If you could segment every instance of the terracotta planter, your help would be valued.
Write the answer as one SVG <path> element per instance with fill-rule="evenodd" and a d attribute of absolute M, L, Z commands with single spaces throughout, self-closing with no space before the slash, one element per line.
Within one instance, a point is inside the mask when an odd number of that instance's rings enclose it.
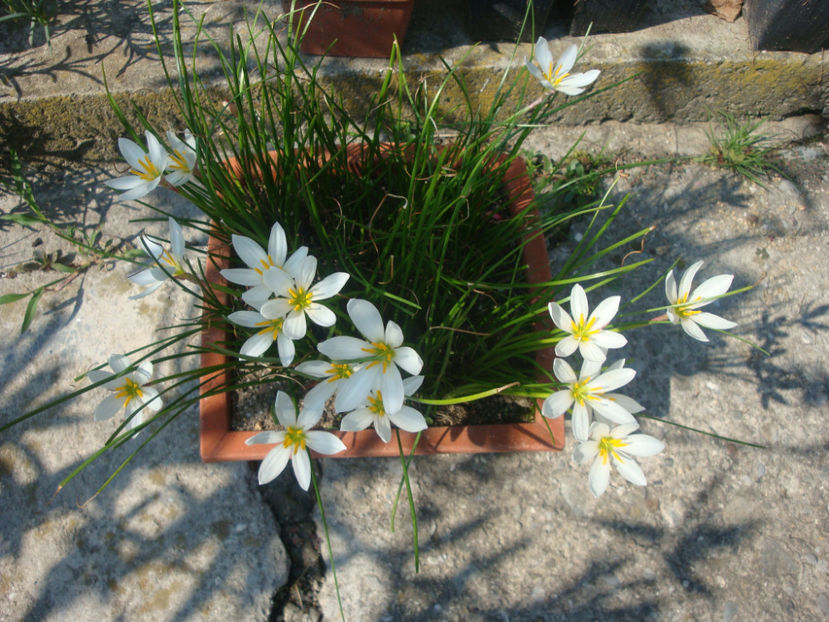
<path fill-rule="evenodd" d="M 382 58 L 389 58 L 395 36 L 402 48 L 415 0 L 325 0 L 314 12 L 315 0 L 296 0 L 295 5 L 296 20 L 292 20 L 294 28 L 300 31 L 308 24 L 308 28 L 300 44 L 300 49 L 303 53 L 319 55 Z M 291 0 L 282 0 L 283 10 L 290 11 Z"/>
<path fill-rule="evenodd" d="M 546 421 L 540 414 L 541 400 L 539 400 L 535 422 L 529 423 L 452 426 L 431 427 L 421 433 L 415 454 L 508 452 L 513 451 L 546 451 L 563 449 L 564 417 Z M 231 430 L 230 394 L 224 393 L 201 398 L 200 403 L 200 452 L 204 462 L 225 461 L 262 460 L 271 447 L 264 445 L 245 446 L 245 440 L 257 432 Z M 382 443 L 373 428 L 358 432 L 335 432 L 348 448 L 331 458 L 397 456 L 398 450 L 396 442 Z M 534 197 L 530 179 L 523 161 L 516 159 L 506 171 L 503 184 L 513 214 L 517 214 L 527 209 Z M 543 235 L 530 231 L 525 235 L 524 258 L 528 266 L 528 279 L 531 284 L 553 280 Z M 219 273 L 231 253 L 228 246 L 211 237 L 208 244 L 209 261 L 206 270 L 208 281 L 224 282 Z M 227 371 L 202 377 L 201 395 L 227 382 Z M 206 351 L 201 358 L 202 369 L 225 364 L 226 356 Z M 542 368 L 551 370 L 554 356 L 553 347 L 537 352 L 536 359 Z M 208 345 L 225 338 L 224 333 L 215 327 L 203 332 L 202 345 Z M 410 451 L 417 435 L 400 431 L 404 451 Z M 544 319 L 544 328 L 553 325 Z M 550 434 L 551 430 L 555 440 L 553 444 Z"/>

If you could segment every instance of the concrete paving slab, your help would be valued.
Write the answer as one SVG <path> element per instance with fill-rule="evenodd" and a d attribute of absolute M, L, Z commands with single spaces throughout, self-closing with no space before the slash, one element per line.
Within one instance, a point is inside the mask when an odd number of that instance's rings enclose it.
<path fill-rule="evenodd" d="M 651 414 L 713 433 L 764 444 L 764 450 L 719 441 L 653 421 L 641 421 L 644 431 L 664 439 L 667 448 L 660 456 L 640 461 L 650 482 L 646 489 L 627 485 L 614 473 L 609 491 L 596 501 L 587 488 L 587 470 L 572 463 L 572 441 L 563 454 L 416 457 L 411 473 L 419 515 L 422 571 L 414 573 L 407 508 L 399 510 L 397 532 L 389 531 L 390 510 L 402 469 L 396 459 L 326 461 L 322 489 L 347 620 L 513 620 L 816 620 L 829 616 L 829 547 L 826 540 L 829 512 L 826 415 L 829 392 L 826 288 L 829 284 L 829 183 L 826 143 L 817 142 L 783 154 L 792 179 L 773 178 L 763 188 L 722 172 L 690 165 L 630 172 L 620 179 L 613 196 L 632 195 L 615 229 L 621 234 L 655 224 L 640 257 L 654 258 L 653 271 L 619 290 L 626 299 L 651 283 L 679 254 L 689 263 L 705 259 L 700 278 L 722 273 L 735 273 L 735 287 L 756 284 L 750 293 L 716 302 L 711 310 L 740 323 L 736 333 L 769 351 L 768 357 L 740 342 L 713 337 L 711 345 L 694 342 L 673 326 L 633 332 L 623 353 L 638 374 L 627 393 L 644 403 Z M 330 570 L 319 596 L 325 620 L 340 619 Z M 661 285 L 645 299 L 649 306 L 665 305 Z M 550 249 L 554 266 L 569 249 Z"/>
<path fill-rule="evenodd" d="M 261 501 L 254 476 L 246 464 L 203 465 L 198 455 L 198 411 L 190 407 L 155 440 L 99 496 L 94 493 L 143 438 L 96 462 L 56 495 L 58 483 L 100 447 L 120 421 L 120 417 L 94 423 L 91 412 L 107 392 L 100 388 L 84 398 L 64 404 L 0 435 L 0 620 L 30 621 L 63 620 L 221 620 L 268 621 L 273 594 L 287 580 L 288 560 L 272 513 Z M 108 357 L 148 343 L 157 329 L 194 315 L 188 299 L 173 287 L 164 287 L 153 296 L 137 301 L 127 299 L 137 291 L 126 281 L 127 265 L 92 270 L 57 294 L 46 294 L 29 331 L 21 335 L 19 329 L 26 301 L 0 306 L 0 322 L 5 339 L 0 355 L 0 420 L 4 421 L 89 383 L 72 380 Z M 143 227 L 166 236 L 166 227 L 129 222 L 146 215 L 145 210 L 112 202 L 112 192 L 101 189 L 101 180 L 115 174 L 111 170 L 82 179 L 53 180 L 39 195 L 51 213 L 85 223 L 90 229 L 102 223 L 103 235 L 134 240 Z M 53 251 L 61 246 L 48 232 L 4 227 L 0 235 L 0 294 L 24 291 L 54 276 L 32 271 L 10 279 L 11 269 L 30 259 L 35 239 L 43 240 L 36 248 Z M 150 200 L 160 207 L 184 216 L 187 208 L 168 191 L 160 191 Z M 5 194 L 0 207 L 6 213 L 16 201 Z"/>

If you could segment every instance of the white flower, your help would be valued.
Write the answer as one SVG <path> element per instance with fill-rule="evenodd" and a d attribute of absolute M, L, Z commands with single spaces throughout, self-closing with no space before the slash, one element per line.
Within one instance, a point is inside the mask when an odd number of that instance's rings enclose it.
<path fill-rule="evenodd" d="M 682 276 L 678 288 L 672 269 L 668 275 L 665 282 L 667 300 L 675 307 L 667 309 L 667 315 L 672 324 L 679 323 L 684 331 L 691 337 L 700 341 L 707 342 L 707 338 L 700 326 L 714 329 L 723 330 L 734 328 L 737 324 L 713 314 L 699 311 L 699 308 L 707 305 L 726 293 L 733 279 L 733 275 L 724 274 L 709 278 L 690 293 L 691 284 L 694 276 L 703 264 L 703 261 L 698 261 L 689 267 Z"/>
<path fill-rule="evenodd" d="M 170 131 L 167 132 L 167 138 L 172 150 L 166 167 L 169 172 L 165 175 L 165 180 L 173 186 L 180 186 L 194 179 L 194 170 L 197 158 L 196 151 L 196 143 L 195 138 L 187 129 L 184 134 L 184 141 L 178 138 L 174 132 Z"/>
<path fill-rule="evenodd" d="M 638 423 L 616 426 L 611 430 L 607 424 L 595 421 L 590 428 L 590 438 L 580 443 L 574 451 L 574 457 L 577 463 L 582 464 L 592 461 L 589 476 L 589 483 L 592 494 L 597 497 L 604 493 L 608 485 L 611 461 L 624 478 L 635 485 L 644 486 L 647 482 L 643 472 L 632 456 L 645 457 L 657 455 L 665 448 L 663 442 L 647 434 L 630 434 L 639 428 Z"/>
<path fill-rule="evenodd" d="M 361 366 L 349 363 L 335 363 L 319 360 L 301 362 L 295 369 L 297 372 L 321 379 L 314 387 L 307 392 L 303 400 L 303 407 L 313 409 L 323 409 L 327 401 L 332 397 L 343 380 L 350 377 Z"/>
<path fill-rule="evenodd" d="M 318 326 L 327 327 L 335 324 L 336 316 L 331 310 L 318 302 L 338 294 L 349 278 L 349 274 L 342 272 L 333 273 L 312 286 L 316 272 L 317 262 L 316 257 L 308 256 L 299 265 L 293 275 L 293 282 L 286 291 L 279 291 L 281 278 L 274 282 L 272 275 L 276 274 L 275 269 L 265 272 L 264 279 L 267 286 L 273 285 L 277 297 L 264 303 L 259 311 L 266 319 L 285 318 L 283 330 L 289 338 L 300 339 L 305 336 L 307 329 L 305 315 Z"/>
<path fill-rule="evenodd" d="M 139 145 L 131 140 L 124 138 L 118 138 L 119 149 L 125 159 L 132 168 L 128 175 L 104 182 L 109 186 L 117 190 L 126 190 L 117 197 L 121 200 L 130 200 L 143 197 L 157 187 L 160 182 L 168 161 L 167 153 L 154 134 L 148 130 L 145 132 L 148 148 L 147 152 Z"/>
<path fill-rule="evenodd" d="M 258 480 L 260 485 L 270 482 L 282 472 L 290 459 L 298 483 L 304 490 L 308 490 L 311 478 L 311 468 L 308 449 L 327 455 L 335 454 L 346 449 L 342 441 L 330 432 L 310 429 L 321 419 L 322 410 L 303 409 L 297 418 L 295 407 L 290 397 L 280 390 L 275 399 L 275 410 L 279 423 L 286 429 L 279 431 L 268 431 L 259 433 L 245 441 L 247 445 L 260 444 L 277 444 L 268 453 L 261 464 L 258 473 Z"/>
<path fill-rule="evenodd" d="M 556 65 L 550 50 L 548 41 L 540 36 L 535 45 L 535 65 L 525 58 L 526 68 L 541 84 L 546 90 L 556 90 L 571 96 L 579 95 L 598 78 L 600 71 L 595 69 L 582 73 L 570 73 L 578 55 L 578 47 L 574 45 L 568 46 Z"/>
<path fill-rule="evenodd" d="M 421 371 L 424 362 L 412 348 L 403 346 L 404 337 L 401 328 L 391 320 L 384 329 L 380 313 L 372 303 L 359 299 L 350 299 L 347 305 L 349 317 L 366 340 L 348 336 L 333 337 L 319 344 L 317 350 L 334 361 L 361 361 L 367 363 L 349 377 L 343 380 L 337 392 L 335 408 L 338 412 L 353 410 L 364 403 L 371 390 L 381 391 L 386 412 L 395 412 L 402 407 L 404 396 L 403 382 L 398 367 L 415 376 Z"/>
<path fill-rule="evenodd" d="M 153 366 L 150 361 L 142 361 L 134 371 L 115 377 L 113 377 L 130 368 L 131 364 L 127 356 L 120 355 L 111 355 L 108 361 L 113 373 L 102 370 L 92 370 L 87 373 L 87 377 L 94 383 L 106 381 L 103 387 L 114 393 L 103 400 L 94 411 L 93 417 L 95 421 L 106 420 L 123 408 L 127 416 L 137 411 L 130 421 L 129 427 L 133 428 L 144 422 L 142 410 L 147 409 L 157 411 L 162 408 L 163 402 L 155 388 L 145 386 L 152 378 Z"/>
<path fill-rule="evenodd" d="M 270 232 L 267 253 L 253 240 L 244 236 L 232 235 L 232 244 L 237 254 L 249 268 L 223 269 L 221 275 L 230 282 L 251 287 L 241 296 L 245 302 L 255 308 L 260 308 L 275 290 L 265 284 L 264 276 L 269 273 L 272 284 L 279 281 L 281 290 L 286 290 L 293 284 L 289 273 L 308 256 L 308 247 L 301 247 L 289 258 L 287 258 L 287 242 L 285 232 L 279 223 L 275 223 Z"/>
<path fill-rule="evenodd" d="M 609 392 L 630 382 L 635 376 L 635 370 L 615 365 L 603 373 L 599 373 L 601 364 L 594 361 L 584 360 L 578 378 L 570 365 L 563 359 L 558 358 L 554 361 L 553 370 L 557 379 L 568 387 L 553 393 L 542 404 L 542 415 L 549 418 L 556 418 L 563 415 L 573 405 L 572 424 L 574 437 L 581 442 L 587 439 L 590 422 L 590 416 L 593 410 L 612 423 L 621 424 L 628 424 L 636 422 L 626 405 L 641 411 L 642 407 L 632 399 Z"/>
<path fill-rule="evenodd" d="M 146 236 L 142 236 L 141 241 L 145 251 L 158 265 L 164 264 L 164 269 L 158 266 L 152 266 L 127 277 L 134 284 L 147 287 L 142 292 L 129 298 L 134 299 L 141 298 L 150 294 L 160 287 L 169 276 L 176 277 L 185 273 L 183 260 L 184 246 L 184 241 L 181 227 L 173 218 L 169 218 L 170 242 L 170 249 L 166 250 L 160 245 Z"/>
<path fill-rule="evenodd" d="M 621 296 L 612 296 L 602 301 L 588 317 L 589 310 L 587 297 L 582 287 L 577 284 L 571 289 L 570 302 L 570 315 L 558 304 L 552 301 L 548 305 L 548 310 L 553 321 L 558 328 L 569 334 L 557 344 L 555 350 L 556 355 L 560 357 L 568 356 L 578 349 L 584 359 L 602 362 L 606 358 L 606 349 L 623 347 L 628 341 L 622 334 L 604 329 L 610 322 L 618 310 Z"/>
<path fill-rule="evenodd" d="M 381 390 L 375 390 L 370 392 L 364 405 L 347 414 L 341 421 L 341 431 L 357 431 L 364 430 L 372 424 L 381 440 L 387 443 L 391 440 L 391 423 L 408 432 L 416 433 L 428 427 L 424 417 L 420 412 L 409 406 L 405 405 L 393 412 L 386 410 Z M 422 384 L 423 376 L 413 376 L 403 381 L 404 395 L 411 396 Z"/>
<path fill-rule="evenodd" d="M 267 319 L 258 311 L 237 311 L 230 314 L 227 318 L 232 322 L 243 327 L 260 329 L 256 333 L 245 341 L 240 350 L 241 355 L 253 357 L 259 357 L 276 341 L 280 361 L 283 367 L 287 367 L 292 363 L 295 353 L 295 347 L 291 338 L 284 333 L 284 318 Z"/>

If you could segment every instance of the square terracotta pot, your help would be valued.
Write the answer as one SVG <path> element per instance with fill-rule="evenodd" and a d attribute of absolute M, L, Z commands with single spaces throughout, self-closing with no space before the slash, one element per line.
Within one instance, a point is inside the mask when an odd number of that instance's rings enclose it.
<path fill-rule="evenodd" d="M 395 36 L 402 48 L 415 0 L 325 0 L 314 12 L 315 0 L 297 0 L 295 4 L 295 19 L 291 19 L 295 30 L 300 31 L 308 24 L 308 28 L 300 44 L 300 49 L 303 53 L 319 55 L 381 58 L 389 58 Z M 291 0 L 282 0 L 283 10 L 290 11 Z"/>
<path fill-rule="evenodd" d="M 563 417 L 546 421 L 540 414 L 541 403 L 539 399 L 535 422 L 529 423 L 448 426 L 430 427 L 422 432 L 415 451 L 416 455 L 447 453 L 479 453 L 521 451 L 550 451 L 563 449 L 564 433 Z M 200 452 L 204 462 L 262 460 L 270 449 L 267 445 L 246 445 L 245 441 L 257 432 L 231 430 L 230 394 L 226 393 L 204 396 L 215 388 L 228 382 L 227 371 L 201 376 L 200 427 Z M 393 442 L 386 444 L 380 440 L 373 428 L 358 432 L 336 432 L 348 449 L 328 458 L 398 456 L 397 444 Z M 527 210 L 534 197 L 530 178 L 523 160 L 515 160 L 506 171 L 503 184 L 513 214 Z M 539 232 L 528 231 L 525 235 L 524 259 L 528 266 L 529 283 L 549 282 L 552 277 L 545 241 Z M 208 245 L 209 260 L 206 269 L 207 280 L 225 283 L 219 272 L 226 263 L 232 249 L 211 236 Z M 202 369 L 226 364 L 227 356 L 214 352 L 203 352 L 201 359 Z M 553 347 L 538 351 L 535 358 L 542 368 L 551 370 L 554 356 Z M 225 332 L 211 327 L 202 334 L 202 344 L 206 346 L 225 339 Z M 404 451 L 410 452 L 417 435 L 400 431 Z M 543 327 L 551 327 L 552 323 L 543 319 Z"/>

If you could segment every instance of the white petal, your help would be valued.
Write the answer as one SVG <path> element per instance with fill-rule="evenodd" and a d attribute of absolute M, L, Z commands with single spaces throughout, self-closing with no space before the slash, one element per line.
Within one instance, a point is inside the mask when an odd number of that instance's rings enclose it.
<path fill-rule="evenodd" d="M 708 279 L 696 288 L 689 298 L 688 302 L 693 303 L 692 309 L 712 302 L 714 300 L 707 300 L 700 304 L 696 304 L 696 300 L 714 299 L 726 293 L 730 286 L 733 280 L 733 275 L 727 274 L 723 274 Z"/>
<path fill-rule="evenodd" d="M 285 318 L 293 308 L 289 301 L 284 298 L 278 298 L 276 299 L 270 300 L 262 304 L 259 311 L 263 318 L 272 320 L 274 319 Z"/>
<path fill-rule="evenodd" d="M 383 341 L 385 334 L 381 316 L 376 307 L 371 303 L 365 300 L 359 299 L 351 299 L 347 304 L 347 310 L 350 318 L 360 333 L 370 342 L 379 342 Z"/>
<path fill-rule="evenodd" d="M 704 312 L 693 315 L 693 321 L 699 325 L 708 328 L 720 330 L 727 330 L 736 327 L 736 323 L 716 315 Z"/>
<path fill-rule="evenodd" d="M 282 391 L 278 391 L 275 401 L 275 410 L 279 423 L 284 427 L 295 427 L 297 422 L 295 406 L 290 396 Z"/>
<path fill-rule="evenodd" d="M 559 75 L 570 72 L 576 61 L 578 53 L 578 48 L 574 43 L 573 45 L 568 46 L 560 58 L 558 63 L 559 71 Z"/>
<path fill-rule="evenodd" d="M 605 399 L 615 402 L 631 414 L 639 413 L 646 409 L 634 399 L 622 394 L 615 393 L 611 393 L 604 396 Z"/>
<path fill-rule="evenodd" d="M 305 260 L 308 256 L 308 248 L 304 246 L 297 249 L 284 263 L 281 267 L 289 274 L 295 274 L 299 267 Z"/>
<path fill-rule="evenodd" d="M 341 290 L 350 277 L 349 273 L 338 272 L 328 276 L 316 284 L 310 289 L 313 294 L 313 300 L 323 300 L 335 295 Z"/>
<path fill-rule="evenodd" d="M 263 485 L 275 479 L 284 469 L 291 455 L 291 449 L 280 446 L 277 446 L 268 452 L 260 465 L 258 473 L 258 481 L 259 485 Z"/>
<path fill-rule="evenodd" d="M 563 80 L 559 85 L 576 88 L 585 87 L 595 82 L 600 74 L 600 70 L 593 69 L 582 73 L 572 74 Z"/>
<path fill-rule="evenodd" d="M 561 382 L 570 385 L 575 383 L 579 380 L 575 372 L 569 364 L 564 359 L 556 358 L 553 364 L 553 370 L 556 378 Z"/>
<path fill-rule="evenodd" d="M 257 285 L 243 293 L 242 298 L 243 301 L 250 306 L 256 309 L 260 309 L 262 305 L 266 302 L 272 293 L 271 290 L 263 285 Z"/>
<path fill-rule="evenodd" d="M 259 357 L 269 349 L 273 342 L 272 333 L 256 333 L 245 341 L 240 350 L 240 354 L 244 356 L 255 357 Z"/>
<path fill-rule="evenodd" d="M 524 64 L 526 68 L 531 74 L 535 78 L 547 87 L 548 83 L 541 72 L 537 66 L 525 58 L 524 60 Z"/>
<path fill-rule="evenodd" d="M 680 322 L 682 328 L 688 335 L 697 340 L 703 342 L 708 342 L 709 340 L 702 330 L 692 319 L 682 318 Z"/>
<path fill-rule="evenodd" d="M 263 276 L 251 269 L 243 269 L 238 268 L 234 269 L 224 269 L 219 272 L 227 281 L 237 284 L 247 286 L 252 286 L 261 285 L 263 281 Z"/>
<path fill-rule="evenodd" d="M 151 269 L 146 269 L 126 277 L 130 282 L 139 286 L 153 286 L 151 285 L 161 284 L 155 276 L 155 272 Z"/>
<path fill-rule="evenodd" d="M 579 372 L 579 379 L 585 379 L 585 378 L 598 376 L 601 372 L 602 365 L 606 361 L 602 360 L 598 361 L 594 360 L 584 359 Z M 608 367 L 608 370 L 623 367 L 624 359 L 621 359 L 621 366 L 617 363 Z"/>
<path fill-rule="evenodd" d="M 591 466 L 589 474 L 589 483 L 590 489 L 595 498 L 602 495 L 607 488 L 609 481 L 609 464 L 604 462 L 601 455 L 597 455 Z"/>
<path fill-rule="evenodd" d="M 591 339 L 590 341 L 583 341 L 579 343 L 579 351 L 583 358 L 592 362 L 601 363 L 605 361 L 606 357 L 606 350 Z"/>
<path fill-rule="evenodd" d="M 282 266 L 286 260 L 287 254 L 287 242 L 284 230 L 279 223 L 275 223 L 270 232 L 268 246 L 268 253 L 277 266 Z"/>
<path fill-rule="evenodd" d="M 305 407 L 300 413 L 297 419 L 297 426 L 305 430 L 308 430 L 312 428 L 318 423 L 322 416 L 323 412 L 321 408 L 309 408 Z"/>
<path fill-rule="evenodd" d="M 573 337 L 568 335 L 567 337 L 558 342 L 555 349 L 555 353 L 557 357 L 565 357 L 569 356 L 579 348 L 579 341 Z"/>
<path fill-rule="evenodd" d="M 610 436 L 617 439 L 623 439 L 639 428 L 638 422 L 634 422 L 626 424 L 616 426 L 611 431 L 604 434 L 606 436 Z"/>
<path fill-rule="evenodd" d="M 620 296 L 612 296 L 602 301 L 594 310 L 590 317 L 594 322 L 591 328 L 596 329 L 602 328 L 611 322 L 618 310 L 621 298 Z"/>
<path fill-rule="evenodd" d="M 295 346 L 292 340 L 284 334 L 280 333 L 277 337 L 277 346 L 280 362 L 283 367 L 289 367 L 291 364 L 295 355 Z"/>
<path fill-rule="evenodd" d="M 133 189 L 118 195 L 117 199 L 120 201 L 128 201 L 144 197 L 157 187 L 162 177 L 157 177 L 151 181 L 142 181 L 140 185 L 136 185 Z"/>
<path fill-rule="evenodd" d="M 140 242 L 143 249 L 150 257 L 156 260 L 163 254 L 163 246 L 146 236 L 142 235 Z"/>
<path fill-rule="evenodd" d="M 635 417 L 617 402 L 605 399 L 594 399 L 589 402 L 592 408 L 603 417 L 615 425 L 619 425 L 635 423 Z"/>
<path fill-rule="evenodd" d="M 131 190 L 137 187 L 143 187 L 146 182 L 136 175 L 132 174 L 105 181 L 104 183 L 111 188 L 118 190 Z"/>
<path fill-rule="evenodd" d="M 264 270 L 268 268 L 267 256 L 259 245 L 254 241 L 248 237 L 232 234 L 232 244 L 234 249 L 243 262 L 252 269 Z"/>
<path fill-rule="evenodd" d="M 400 373 L 396 366 L 390 365 L 381 376 L 380 383 L 384 408 L 388 412 L 395 412 L 402 407 L 404 399 L 404 394 L 402 380 Z"/>
<path fill-rule="evenodd" d="M 415 433 L 424 430 L 428 427 L 424 417 L 420 412 L 411 407 L 404 405 L 400 410 L 392 414 L 386 416 L 399 428 L 408 432 Z"/>
<path fill-rule="evenodd" d="M 294 286 L 294 282 L 290 275 L 282 268 L 272 267 L 264 272 L 262 276 L 262 282 L 272 291 L 278 296 L 287 296 L 289 290 Z"/>
<path fill-rule="evenodd" d="M 364 430 L 374 423 L 374 414 L 367 408 L 359 408 L 349 413 L 342 418 L 340 425 L 341 431 L 354 432 Z"/>
<path fill-rule="evenodd" d="M 535 59 L 544 72 L 546 72 L 548 67 L 553 61 L 553 57 L 549 47 L 548 41 L 542 37 L 539 36 L 536 42 L 534 51 L 535 53 Z"/>
<path fill-rule="evenodd" d="M 329 371 L 331 368 L 331 363 L 320 360 L 313 360 L 311 361 L 304 361 L 295 367 L 295 371 L 317 378 L 327 378 L 329 375 Z"/>
<path fill-rule="evenodd" d="M 307 443 L 308 447 L 318 453 L 326 455 L 332 455 L 343 451 L 347 448 L 342 441 L 335 435 L 329 432 L 315 430 L 306 433 Z"/>
<path fill-rule="evenodd" d="M 391 424 L 388 416 L 380 416 L 374 418 L 374 428 L 381 440 L 386 443 L 390 442 L 391 438 Z"/>
<path fill-rule="evenodd" d="M 604 423 L 594 421 L 591 425 L 589 431 L 589 438 L 598 442 L 602 437 L 610 435 L 610 429 L 608 425 Z"/>
<path fill-rule="evenodd" d="M 123 355 L 111 355 L 108 360 L 109 365 L 113 370 L 115 374 L 120 373 L 129 368 L 131 364 L 129 358 Z"/>
<path fill-rule="evenodd" d="M 647 481 L 643 472 L 639 465 L 631 458 L 618 458 L 613 455 L 612 459 L 617 471 L 628 481 L 637 486 L 645 486 Z"/>
<path fill-rule="evenodd" d="M 393 361 L 394 363 L 405 371 L 413 375 L 419 374 L 423 366 L 423 362 L 420 356 L 410 347 L 404 346 L 395 349 Z"/>
<path fill-rule="evenodd" d="M 170 234 L 171 252 L 172 256 L 178 260 L 183 256 L 185 245 L 181 227 L 173 218 L 168 218 Z"/>
<path fill-rule="evenodd" d="M 303 400 L 303 407 L 309 409 L 317 409 L 322 410 L 328 400 L 333 395 L 339 384 L 338 382 L 321 381 L 307 392 Z"/>
<path fill-rule="evenodd" d="M 627 344 L 627 339 L 623 334 L 613 331 L 605 330 L 591 337 L 591 341 L 595 343 L 598 346 L 605 349 L 613 349 L 620 348 Z"/>
<path fill-rule="evenodd" d="M 587 441 L 589 437 L 590 416 L 587 407 L 577 402 L 573 405 L 572 420 L 572 428 L 574 438 L 579 441 Z"/>
<path fill-rule="evenodd" d="M 571 316 L 576 324 L 583 323 L 588 319 L 589 310 L 587 298 L 583 288 L 579 284 L 575 284 L 571 290 L 570 303 Z"/>
<path fill-rule="evenodd" d="M 104 370 L 91 370 L 86 374 L 92 384 L 99 382 L 105 381 L 112 377 L 112 374 Z M 116 382 L 120 384 L 120 379 L 117 379 Z"/>
<path fill-rule="evenodd" d="M 568 390 L 562 390 L 553 393 L 547 397 L 542 405 L 542 416 L 553 419 L 562 416 L 573 403 L 572 391 Z"/>
<path fill-rule="evenodd" d="M 110 395 L 105 398 L 96 408 L 93 414 L 93 420 L 98 421 L 105 420 L 110 418 L 120 410 L 123 406 L 123 401 L 114 395 Z"/>
<path fill-rule="evenodd" d="M 415 375 L 417 376 L 412 376 L 403 380 L 404 396 L 411 396 L 415 394 L 419 389 L 423 382 L 425 376 Z"/>
<path fill-rule="evenodd" d="M 141 169 L 140 161 L 146 154 L 142 147 L 133 141 L 122 137 L 118 139 L 118 147 L 125 160 L 129 163 L 132 168 L 137 169 Z"/>
<path fill-rule="evenodd" d="M 333 360 L 349 360 L 363 358 L 367 355 L 367 349 L 372 346 L 365 341 L 354 337 L 344 336 L 337 336 L 324 341 L 318 344 L 318 349 L 320 353 Z"/>
<path fill-rule="evenodd" d="M 143 387 L 143 394 L 141 398 L 142 408 L 146 408 L 153 411 L 159 411 L 163 406 L 163 401 L 154 387 Z"/>
<path fill-rule="evenodd" d="M 285 438 L 285 431 L 265 431 L 256 434 L 245 441 L 245 445 L 268 444 L 281 444 Z"/>
<path fill-rule="evenodd" d="M 606 392 L 614 390 L 632 381 L 636 374 L 635 369 L 627 368 L 608 370 L 589 383 L 589 390 L 592 392 L 599 390 L 602 392 Z"/>
<path fill-rule="evenodd" d="M 572 330 L 573 321 L 570 315 L 557 303 L 551 301 L 548 305 L 548 311 L 556 327 L 568 333 Z"/>
<path fill-rule="evenodd" d="M 393 348 L 397 348 L 404 342 L 404 336 L 401 329 L 398 324 L 393 321 L 389 321 L 386 326 L 383 340 L 385 343 Z"/>
<path fill-rule="evenodd" d="M 307 290 L 311 285 L 315 276 L 317 267 L 317 261 L 315 257 L 311 256 L 307 256 L 304 261 L 300 262 L 296 270 L 290 273 L 293 275 L 298 287 Z"/>
<path fill-rule="evenodd" d="M 648 457 L 656 455 L 664 450 L 665 446 L 663 442 L 649 435 L 643 434 L 632 434 L 626 438 L 627 445 L 623 450 L 625 453 L 641 457 Z"/>
<path fill-rule="evenodd" d="M 256 325 L 265 320 L 260 313 L 253 311 L 236 311 L 227 316 L 228 320 L 237 325 L 250 328 L 262 328 Z"/>
<path fill-rule="evenodd" d="M 305 314 L 303 311 L 291 311 L 284 320 L 283 327 L 284 334 L 291 339 L 301 339 L 306 335 L 307 329 Z M 268 302 L 262 308 L 263 310 L 272 303 Z"/>
<path fill-rule="evenodd" d="M 577 464 L 585 464 L 593 460 L 598 453 L 598 443 L 595 441 L 589 440 L 578 444 L 574 451 L 573 457 Z"/>
<path fill-rule="evenodd" d="M 336 322 L 336 315 L 328 308 L 320 304 L 312 303 L 304 310 L 310 320 L 319 326 L 326 327 L 333 326 Z"/>
<path fill-rule="evenodd" d="M 672 269 L 668 274 L 665 281 L 665 291 L 667 299 L 670 304 L 676 304 L 678 298 L 677 289 L 677 284 Z"/>
<path fill-rule="evenodd" d="M 364 403 L 374 385 L 375 381 L 380 370 L 379 366 L 362 369 L 354 373 L 348 378 L 341 381 L 337 390 L 335 404 L 335 410 L 338 412 L 350 411 Z"/>
<path fill-rule="evenodd" d="M 691 284 L 694 276 L 704 263 L 700 260 L 691 265 L 685 272 L 681 278 L 679 285 L 678 293 L 680 297 L 687 296 L 690 292 Z"/>

